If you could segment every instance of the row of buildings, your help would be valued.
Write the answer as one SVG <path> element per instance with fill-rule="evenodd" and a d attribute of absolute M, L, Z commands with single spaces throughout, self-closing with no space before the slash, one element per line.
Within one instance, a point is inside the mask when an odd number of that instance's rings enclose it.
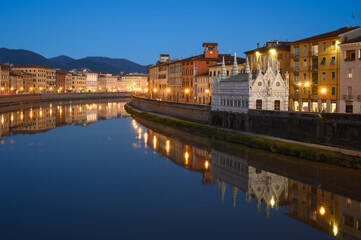
<path fill-rule="evenodd" d="M 149 97 L 155 99 L 201 104 L 210 104 L 215 93 L 211 86 L 218 83 L 218 98 L 215 103 L 217 109 L 231 107 L 240 107 L 245 96 L 248 100 L 242 106 L 256 109 L 325 112 L 361 113 L 361 27 L 345 27 L 337 30 L 309 37 L 292 42 L 274 40 L 262 46 L 258 43 L 257 48 L 245 52 L 246 58 L 241 58 L 227 54 L 219 54 L 217 49 L 218 43 L 203 43 L 204 50 L 203 54 L 184 59 L 170 59 L 169 55 L 162 54 L 159 61 L 155 64 L 148 67 Z M 237 95 L 237 87 L 244 93 Z M 274 93 L 275 88 L 279 91 L 288 91 L 281 93 Z M 226 88 L 234 90 L 227 93 Z M 235 97 L 230 98 L 234 93 Z M 221 99 L 222 94 L 225 99 Z"/>
<path fill-rule="evenodd" d="M 70 71 L 66 71 L 61 69 L 55 69 L 47 66 L 31 65 L 22 65 L 0 64 L 0 94 L 38 93 L 67 92 L 104 92 L 127 91 L 144 91 L 147 87 L 147 75 L 143 74 L 133 73 L 123 76 L 100 72 L 94 72 L 89 69 L 84 68 L 80 69 L 74 69 Z"/>

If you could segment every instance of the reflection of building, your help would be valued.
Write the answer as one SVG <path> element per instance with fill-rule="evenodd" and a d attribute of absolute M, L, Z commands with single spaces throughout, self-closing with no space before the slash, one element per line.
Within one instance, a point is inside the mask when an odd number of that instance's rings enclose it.
<path fill-rule="evenodd" d="M 222 203 L 226 189 L 226 184 L 230 184 L 233 198 L 233 203 L 235 207 L 238 188 L 245 192 L 248 203 L 254 197 L 257 203 L 257 211 L 260 211 L 262 201 L 266 207 L 266 216 L 269 216 L 270 212 L 270 208 L 274 208 L 278 211 L 278 206 L 285 203 L 288 196 L 288 181 L 285 177 L 249 166 L 247 160 L 239 158 L 235 156 L 224 153 L 222 153 L 212 149 L 212 169 L 211 167 L 212 182 L 220 188 L 221 191 Z"/>
<path fill-rule="evenodd" d="M 75 125 L 80 125 L 85 126 L 91 123 L 98 121 L 98 109 L 105 109 L 102 119 L 108 119 L 120 116 L 129 116 L 124 109 L 124 102 L 112 102 L 110 103 L 99 104 L 95 103 L 86 104 L 60 103 L 54 107 L 52 103 L 42 103 L 40 107 L 36 108 L 24 109 L 15 111 L 8 113 L 4 113 L 0 114 L 1 126 L 1 135 L 2 137 L 17 133 L 30 134 L 47 131 L 54 128 L 70 124 Z"/>
<path fill-rule="evenodd" d="M 319 187 L 309 185 L 296 181 L 289 179 L 289 203 L 290 207 L 289 212 L 287 215 L 298 220 L 318 229 L 331 235 L 337 235 L 338 231 L 338 200 L 338 196 L 330 192 L 328 192 Z"/>
<path fill-rule="evenodd" d="M 352 199 L 341 196 L 339 196 L 338 200 L 339 204 L 338 208 L 339 220 L 338 218 L 339 223 L 338 228 L 340 232 L 340 235 L 339 235 L 341 239 L 354 239 L 353 237 L 361 238 L 361 203 L 358 201 L 352 200 Z"/>
<path fill-rule="evenodd" d="M 148 128 L 147 133 L 147 141 L 149 146 L 155 150 L 160 154 L 166 156 L 177 164 L 186 168 L 188 168 L 194 171 L 198 171 L 203 173 L 203 177 L 202 184 L 211 184 L 210 175 L 210 162 L 211 156 L 209 151 L 204 149 L 189 145 L 185 144 L 177 139 L 167 137 L 152 130 Z"/>

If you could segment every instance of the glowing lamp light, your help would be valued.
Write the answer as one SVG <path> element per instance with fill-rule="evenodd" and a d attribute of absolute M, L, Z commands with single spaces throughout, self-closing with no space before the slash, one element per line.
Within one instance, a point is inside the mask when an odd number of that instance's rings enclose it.
<path fill-rule="evenodd" d="M 270 204 L 272 208 L 273 208 L 275 204 L 275 200 L 273 196 L 272 197 L 270 201 Z"/>
<path fill-rule="evenodd" d="M 336 226 L 334 226 L 333 229 L 334 236 L 336 236 L 338 233 L 338 227 Z"/>
<path fill-rule="evenodd" d="M 170 90 L 168 87 L 166 90 L 169 94 Z"/>
<path fill-rule="evenodd" d="M 188 93 L 189 93 L 189 89 L 185 89 L 185 92 Z"/>
<path fill-rule="evenodd" d="M 319 211 L 321 215 L 324 215 L 325 213 L 325 208 L 323 207 L 321 207 Z"/>
<path fill-rule="evenodd" d="M 298 84 L 298 86 L 301 86 L 302 85 L 300 81 Z"/>
<path fill-rule="evenodd" d="M 311 84 L 308 82 L 306 82 L 305 85 L 307 87 Z"/>
<path fill-rule="evenodd" d="M 274 49 L 270 49 L 270 52 L 273 56 L 276 52 L 276 50 Z"/>
<path fill-rule="evenodd" d="M 322 88 L 321 91 L 322 94 L 325 94 L 326 93 L 326 89 L 324 88 Z"/>
<path fill-rule="evenodd" d="M 157 89 L 155 88 L 152 90 L 155 92 L 157 92 Z"/>
<path fill-rule="evenodd" d="M 205 169 L 208 169 L 209 167 L 209 162 L 207 161 L 205 161 Z"/>
<path fill-rule="evenodd" d="M 209 93 L 209 89 L 206 89 L 205 92 L 208 93 Z"/>
<path fill-rule="evenodd" d="M 170 140 L 167 140 L 166 143 L 166 150 L 168 154 L 170 150 Z"/>
<path fill-rule="evenodd" d="M 256 55 L 257 56 L 261 55 L 260 54 L 257 50 Z"/>

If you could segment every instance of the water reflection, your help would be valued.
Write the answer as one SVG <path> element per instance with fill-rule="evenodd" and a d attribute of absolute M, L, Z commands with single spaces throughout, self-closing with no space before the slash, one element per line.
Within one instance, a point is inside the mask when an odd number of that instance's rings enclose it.
<path fill-rule="evenodd" d="M 118 101 L 104 103 L 100 102 L 79 102 L 76 101 L 72 102 L 48 103 L 37 104 L 33 107 L 23 108 L 19 107 L 20 109 L 10 112 L 0 113 L 1 122 L 0 131 L 0 139 L 3 137 L 18 134 L 33 134 L 43 132 L 66 125 L 77 125 L 86 126 L 101 120 L 111 119 L 112 118 L 129 116 L 124 109 L 124 102 L 116 102 Z"/>
<path fill-rule="evenodd" d="M 159 154 L 167 157 L 180 166 L 203 174 L 202 183 L 208 185 L 213 184 L 219 189 L 221 201 L 223 205 L 226 192 L 230 190 L 233 200 L 233 206 L 236 208 L 238 191 L 243 191 L 247 203 L 256 202 L 256 212 L 263 212 L 266 217 L 270 217 L 270 211 L 278 211 L 280 206 L 288 207 L 286 215 L 332 236 L 335 236 L 341 239 L 361 239 L 361 202 L 324 189 L 319 185 L 314 185 L 308 184 L 264 170 L 258 167 L 252 166 L 254 163 L 245 158 L 240 157 L 205 146 L 187 143 L 168 134 L 158 132 L 149 128 L 144 127 L 133 120 L 133 128 L 145 130 L 143 141 L 146 148 L 148 139 L 152 139 L 152 148 Z"/>

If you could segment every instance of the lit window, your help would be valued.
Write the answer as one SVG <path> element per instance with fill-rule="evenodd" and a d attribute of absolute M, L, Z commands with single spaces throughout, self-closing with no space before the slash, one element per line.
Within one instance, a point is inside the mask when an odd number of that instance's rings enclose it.
<path fill-rule="evenodd" d="M 307 67 L 307 59 L 304 59 L 303 64 L 304 67 Z"/>
<path fill-rule="evenodd" d="M 351 79 L 353 74 L 352 69 L 348 69 L 347 75 L 348 79 Z"/>
<path fill-rule="evenodd" d="M 334 40 L 331 45 L 331 50 L 335 50 L 336 48 L 336 42 Z"/>
<path fill-rule="evenodd" d="M 322 51 L 326 51 L 326 43 L 322 43 Z"/>
<path fill-rule="evenodd" d="M 305 54 L 306 52 L 307 54 L 307 45 L 304 45 L 303 49 Z"/>
<path fill-rule="evenodd" d="M 322 75 L 322 80 L 326 80 L 326 72 L 323 72 Z"/>

